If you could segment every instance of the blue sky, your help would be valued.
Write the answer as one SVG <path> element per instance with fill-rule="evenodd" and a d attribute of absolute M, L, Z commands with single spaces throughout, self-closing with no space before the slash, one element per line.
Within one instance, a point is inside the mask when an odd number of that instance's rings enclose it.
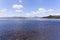
<path fill-rule="evenodd" d="M 60 15 L 60 0 L 0 0 L 0 17 L 12 17 L 17 16 L 30 17 L 34 17 L 38 16 L 39 17 L 51 15 Z"/>

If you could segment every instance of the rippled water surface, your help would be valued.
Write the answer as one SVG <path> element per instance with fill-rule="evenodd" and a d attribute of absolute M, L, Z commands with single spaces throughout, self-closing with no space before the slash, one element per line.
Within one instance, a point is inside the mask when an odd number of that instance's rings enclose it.
<path fill-rule="evenodd" d="M 9 18 L 11 19 L 7 18 L 3 18 L 5 19 L 0 18 L 0 40 L 60 40 L 60 19 L 49 19 L 35 18 L 28 18 L 24 19 L 14 18 L 15 19 Z"/>

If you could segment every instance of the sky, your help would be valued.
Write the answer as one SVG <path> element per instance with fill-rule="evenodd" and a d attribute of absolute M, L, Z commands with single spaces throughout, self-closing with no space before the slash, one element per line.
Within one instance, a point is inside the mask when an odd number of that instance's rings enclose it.
<path fill-rule="evenodd" d="M 60 15 L 60 0 L 0 0 L 0 17 L 41 17 L 51 15 Z"/>

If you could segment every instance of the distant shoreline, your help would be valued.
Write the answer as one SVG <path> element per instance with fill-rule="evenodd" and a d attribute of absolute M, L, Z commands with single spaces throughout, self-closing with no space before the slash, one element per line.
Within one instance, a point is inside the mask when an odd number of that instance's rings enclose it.
<path fill-rule="evenodd" d="M 22 19 L 29 18 L 55 18 L 60 19 L 60 15 L 48 15 L 50 16 L 40 17 L 0 17 L 1 18 L 24 18 Z"/>

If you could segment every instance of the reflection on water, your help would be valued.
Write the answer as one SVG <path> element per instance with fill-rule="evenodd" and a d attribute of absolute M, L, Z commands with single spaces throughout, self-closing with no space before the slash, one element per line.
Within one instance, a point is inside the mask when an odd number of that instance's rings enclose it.
<path fill-rule="evenodd" d="M 35 19 L 29 18 L 31 19 L 27 18 L 29 19 L 0 19 L 0 40 L 60 40 L 60 19 Z"/>

